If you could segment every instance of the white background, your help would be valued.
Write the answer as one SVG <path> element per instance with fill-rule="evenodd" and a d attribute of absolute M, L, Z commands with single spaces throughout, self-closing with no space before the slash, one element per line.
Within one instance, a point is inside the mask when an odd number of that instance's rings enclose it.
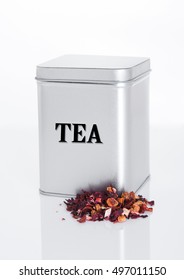
<path fill-rule="evenodd" d="M 159 205 L 157 215 L 153 216 L 152 228 L 155 232 L 157 243 L 160 247 L 161 256 L 156 247 L 152 254 L 152 258 L 184 258 L 181 241 L 184 233 L 183 223 L 175 219 L 174 212 L 178 206 L 174 204 L 174 210 L 171 214 L 171 219 L 164 220 L 168 213 L 166 209 L 167 205 L 162 204 L 165 199 L 165 193 L 169 192 L 169 198 L 172 199 L 172 191 L 176 191 L 181 211 L 183 207 L 180 193 L 184 186 L 182 175 L 184 163 L 183 159 L 184 153 L 183 143 L 184 135 L 184 92 L 183 88 L 184 42 L 184 31 L 183 0 L 115 0 L 111 1 L 97 0 L 90 1 L 82 0 L 34 0 L 30 1 L 20 0 L 7 0 L 0 2 L 0 132 L 0 228 L 0 259 L 41 258 L 40 215 L 38 189 L 39 182 L 38 169 L 37 99 L 35 76 L 36 65 L 52 58 L 65 54 L 92 54 L 134 56 L 147 56 L 151 58 L 150 113 L 150 123 L 154 127 L 151 142 L 152 155 L 151 160 L 153 178 L 151 187 L 153 194 Z M 165 225 L 160 234 L 157 227 L 162 227 L 162 221 Z M 174 228 L 170 229 L 170 221 L 174 222 Z M 175 242 L 170 243 L 174 238 Z M 174 251 L 179 253 L 174 255 Z"/>
<path fill-rule="evenodd" d="M 15 125 L 37 126 L 37 107 L 36 84 L 34 80 L 36 65 L 52 58 L 65 54 L 98 54 L 132 56 L 147 56 L 151 58 L 151 66 L 152 70 L 151 79 L 151 123 L 184 123 L 184 115 L 183 69 L 184 61 L 184 27 L 183 0 L 128 0 L 99 0 L 88 1 L 84 0 L 36 0 L 29 1 L 21 0 L 1 1 L 0 14 L 0 72 L 1 76 L 0 91 L 1 96 L 0 109 L 0 117 L 1 125 Z"/>

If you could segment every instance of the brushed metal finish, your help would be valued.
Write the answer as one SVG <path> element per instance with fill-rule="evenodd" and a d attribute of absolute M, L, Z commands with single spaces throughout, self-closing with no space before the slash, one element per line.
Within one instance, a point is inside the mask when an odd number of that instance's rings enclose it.
<path fill-rule="evenodd" d="M 129 191 L 138 189 L 149 175 L 149 119 L 148 96 L 149 77 L 148 76 L 131 83 L 119 84 L 113 85 L 99 84 L 43 82 L 38 80 L 39 127 L 40 155 L 40 188 L 42 192 L 73 195 L 79 190 L 89 188 L 95 186 L 102 186 L 110 183 L 115 185 L 120 190 L 125 190 Z M 86 136 L 88 137 L 93 123 L 97 124 L 103 144 L 87 143 L 72 143 L 72 132 L 66 129 L 66 134 L 68 143 L 59 143 L 60 132 L 55 129 L 55 123 L 86 123 Z"/>

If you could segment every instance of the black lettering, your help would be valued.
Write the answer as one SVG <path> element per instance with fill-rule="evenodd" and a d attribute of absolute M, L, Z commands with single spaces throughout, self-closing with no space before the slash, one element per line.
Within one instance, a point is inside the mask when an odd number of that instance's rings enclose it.
<path fill-rule="evenodd" d="M 50 275 L 50 270 L 49 269 L 45 269 L 44 272 L 45 273 L 41 275 Z M 51 274 L 52 276 L 52 271 Z"/>
<path fill-rule="evenodd" d="M 75 274 L 73 275 L 80 275 L 79 270 L 79 268 L 78 270 L 76 266 L 74 266 L 74 272 Z"/>
<path fill-rule="evenodd" d="M 83 136 L 82 134 L 82 130 L 79 131 L 79 127 L 81 126 L 84 130 L 85 132 L 86 128 L 86 125 L 84 124 L 73 124 L 74 128 L 74 134 L 73 141 L 71 142 L 76 143 L 85 143 L 86 141 L 86 137 L 84 136 L 80 141 L 78 137 L 80 136 L 78 135 Z"/>
<path fill-rule="evenodd" d="M 71 124 L 67 123 L 56 123 L 55 126 L 55 130 L 57 130 L 59 126 L 61 127 L 61 131 L 60 138 L 59 142 L 66 143 L 67 143 L 66 138 L 65 140 L 66 134 L 66 125 L 71 131 Z"/>
<path fill-rule="evenodd" d="M 96 143 L 102 143 L 102 141 L 101 141 L 97 126 L 98 125 L 94 124 L 93 125 L 90 136 L 89 137 L 89 141 L 88 139 L 87 143 L 93 143 L 92 140 L 96 140 L 95 144 Z"/>

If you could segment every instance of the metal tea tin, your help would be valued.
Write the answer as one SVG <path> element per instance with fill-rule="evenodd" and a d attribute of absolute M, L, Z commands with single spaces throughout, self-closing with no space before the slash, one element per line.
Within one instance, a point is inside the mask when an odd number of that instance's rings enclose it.
<path fill-rule="evenodd" d="M 39 125 L 40 176 L 40 191 L 44 194 L 67 195 L 75 195 L 80 189 L 99 188 L 112 183 L 118 190 L 135 191 L 142 185 L 149 175 L 149 84 L 150 62 L 149 58 L 135 57 L 122 57 L 75 55 L 65 55 L 37 66 L 37 72 L 36 76 L 38 87 Z"/>

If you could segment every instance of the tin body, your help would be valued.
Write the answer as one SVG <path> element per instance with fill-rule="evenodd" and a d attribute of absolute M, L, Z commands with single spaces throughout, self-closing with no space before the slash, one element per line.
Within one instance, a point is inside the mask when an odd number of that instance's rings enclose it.
<path fill-rule="evenodd" d="M 71 66 L 69 67 L 57 66 L 51 61 L 50 67 L 46 64 L 40 67 L 37 72 L 38 88 L 39 123 L 40 176 L 40 189 L 42 193 L 50 194 L 69 195 L 73 195 L 82 189 L 99 187 L 112 184 L 120 190 L 135 191 L 140 187 L 149 175 L 149 105 L 148 101 L 149 81 L 149 67 L 147 65 L 140 75 L 136 75 L 131 79 L 127 72 L 131 68 L 122 68 L 124 73 L 114 75 L 116 68 L 106 68 L 75 67 Z M 108 70 L 110 69 L 113 74 L 113 81 Z M 90 69 L 91 73 L 84 73 L 89 71 L 86 71 Z M 72 57 L 69 56 L 71 64 Z M 106 69 L 107 75 L 103 73 Z M 101 78 L 99 68 L 101 71 L 102 76 Z M 130 67 L 134 69 L 135 65 Z M 89 80 L 90 75 L 93 77 Z M 63 72 L 58 73 L 59 70 Z"/>

